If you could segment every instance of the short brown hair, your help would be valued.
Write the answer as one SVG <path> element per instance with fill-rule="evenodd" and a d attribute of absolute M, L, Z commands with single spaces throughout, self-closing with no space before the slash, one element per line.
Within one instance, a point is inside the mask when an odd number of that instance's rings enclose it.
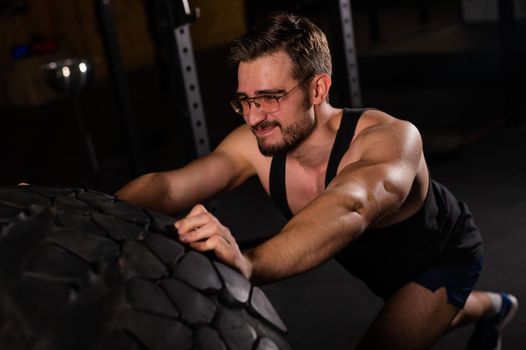
<path fill-rule="evenodd" d="M 292 77 L 299 81 L 311 74 L 325 73 L 330 76 L 332 72 L 331 56 L 326 36 L 315 24 L 305 17 L 295 15 L 282 12 L 273 12 L 262 23 L 245 34 L 235 41 L 230 50 L 230 61 L 235 64 L 250 61 L 266 55 L 274 53 L 283 49 L 289 56 L 293 62 Z"/>

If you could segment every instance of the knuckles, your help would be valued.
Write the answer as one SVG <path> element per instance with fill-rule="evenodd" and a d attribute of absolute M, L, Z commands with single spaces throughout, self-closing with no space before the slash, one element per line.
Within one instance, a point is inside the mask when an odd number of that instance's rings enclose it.
<path fill-rule="evenodd" d="M 214 248 L 218 245 L 219 241 L 219 237 L 218 235 L 214 235 L 212 236 L 208 239 L 208 240 L 211 246 Z"/>

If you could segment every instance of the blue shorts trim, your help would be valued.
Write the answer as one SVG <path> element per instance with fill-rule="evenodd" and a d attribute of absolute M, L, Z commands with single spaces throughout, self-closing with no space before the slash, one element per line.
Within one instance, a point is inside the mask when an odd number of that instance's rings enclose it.
<path fill-rule="evenodd" d="M 448 303 L 462 310 L 469 295 L 473 289 L 480 275 L 482 268 L 482 256 L 469 262 L 455 265 L 439 265 L 433 266 L 423 273 L 417 276 L 412 281 L 421 285 L 433 292 L 442 287 L 446 288 Z"/>

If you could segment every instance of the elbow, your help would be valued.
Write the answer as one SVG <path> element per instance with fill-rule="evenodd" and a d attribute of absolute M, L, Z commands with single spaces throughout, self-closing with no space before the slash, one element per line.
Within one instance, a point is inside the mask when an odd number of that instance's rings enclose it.
<path fill-rule="evenodd" d="M 346 209 L 354 217 L 355 225 L 357 221 L 361 231 L 365 230 L 384 218 L 391 215 L 399 210 L 407 196 L 407 192 L 400 186 L 388 180 L 384 180 L 375 188 L 355 190 L 351 196 L 346 196 L 343 201 Z"/>
<path fill-rule="evenodd" d="M 115 193 L 120 199 L 127 200 L 134 197 L 134 194 L 142 190 L 146 187 L 151 183 L 157 179 L 155 179 L 160 173 L 149 173 L 140 176 L 134 179 L 128 183 L 123 187 L 116 192 Z"/>
<path fill-rule="evenodd" d="M 399 181 L 394 181 L 386 180 L 382 182 L 382 193 L 385 198 L 385 206 L 391 209 L 391 211 L 398 211 L 406 199 L 409 193 L 409 188 L 403 184 Z"/>
<path fill-rule="evenodd" d="M 133 180 L 115 193 L 116 196 L 120 199 L 131 203 L 135 205 L 152 209 L 162 211 L 162 202 L 166 194 L 170 193 L 168 187 L 168 182 L 163 173 L 153 172 L 141 176 Z"/>
<path fill-rule="evenodd" d="M 340 203 L 339 207 L 342 212 L 342 218 L 347 218 L 346 223 L 355 228 L 355 231 L 362 233 L 375 219 L 379 210 L 378 202 L 375 199 L 368 191 L 359 188 L 355 188 L 351 191 L 345 191 L 341 192 L 336 188 L 334 188 L 329 195 L 332 195 L 336 197 L 335 203 Z"/>
<path fill-rule="evenodd" d="M 370 202 L 371 212 L 372 212 L 369 218 L 369 225 L 375 224 L 392 215 L 399 211 L 408 196 L 409 191 L 405 189 L 405 187 L 395 181 L 384 180 L 382 181 L 377 195 L 372 198 Z"/>

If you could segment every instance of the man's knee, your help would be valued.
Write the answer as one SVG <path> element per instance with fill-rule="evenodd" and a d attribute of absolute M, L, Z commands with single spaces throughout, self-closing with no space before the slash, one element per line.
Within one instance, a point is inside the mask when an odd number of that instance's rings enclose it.
<path fill-rule="evenodd" d="M 386 303 L 365 334 L 357 349 L 425 349 L 431 346 L 446 332 L 459 309 L 449 304 L 445 288 L 440 288 L 434 292 L 416 283 L 409 283 L 393 295 Z"/>

